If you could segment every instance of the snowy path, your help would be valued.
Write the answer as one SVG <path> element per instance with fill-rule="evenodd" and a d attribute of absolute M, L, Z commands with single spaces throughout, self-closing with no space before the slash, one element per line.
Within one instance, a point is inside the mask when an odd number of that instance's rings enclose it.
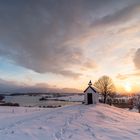
<path fill-rule="evenodd" d="M 14 108 L 14 112 L 10 111 L 12 109 L 4 107 L 0 108 L 0 140 L 82 140 L 80 139 L 87 140 L 140 140 L 140 114 L 132 112 L 125 111 L 125 110 L 107 106 L 99 105 L 95 106 L 75 105 L 73 106 L 68 106 L 60 108 L 54 109 L 44 109 L 20 108 Z"/>

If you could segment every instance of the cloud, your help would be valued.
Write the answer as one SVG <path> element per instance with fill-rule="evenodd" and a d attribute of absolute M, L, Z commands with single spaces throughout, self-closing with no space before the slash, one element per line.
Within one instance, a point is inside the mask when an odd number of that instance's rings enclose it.
<path fill-rule="evenodd" d="M 97 70 L 95 69 L 99 68 L 99 66 L 94 60 L 90 59 L 86 60 L 88 61 L 84 61 L 81 67 L 82 70 L 87 70 L 91 69 L 92 70 Z"/>
<path fill-rule="evenodd" d="M 137 69 L 140 69 L 140 49 L 139 47 L 135 53 L 133 61 Z"/>
<path fill-rule="evenodd" d="M 32 3 L 28 7 L 24 2 L 22 8 L 20 4 L 16 7 L 11 5 L 8 10 L 9 5 L 7 5 L 5 9 L 1 11 L 6 14 L 1 15 L 0 30 L 1 28 L 0 39 L 1 45 L 0 50 L 0 54 L 4 57 L 6 57 L 14 61 L 16 64 L 35 71 L 39 73 L 44 73 L 49 72 L 71 77 L 77 77 L 81 74 L 68 69 L 73 65 L 78 65 L 81 63 L 81 59 L 85 57 L 84 56 L 81 46 L 75 47 L 70 44 L 65 44 L 66 41 L 72 39 L 77 33 L 81 31 L 76 29 L 77 25 L 74 18 L 73 14 L 73 8 L 71 4 L 72 9 L 68 10 L 65 2 L 60 5 L 57 1 L 55 7 L 53 2 L 48 2 L 50 3 L 45 3 L 45 8 L 42 2 L 36 10 L 37 5 Z M 65 13 L 61 10 L 64 9 Z"/>
<path fill-rule="evenodd" d="M 119 2 L 115 2 L 112 0 L 107 0 L 107 5 L 104 4 L 104 0 L 100 0 L 99 2 L 90 0 L 87 1 L 83 0 L 71 1 L 63 0 L 59 1 L 51 0 L 46 1 L 44 0 L 40 2 L 38 1 L 24 1 L 20 2 L 15 0 L 11 3 L 10 1 L 6 2 L 0 2 L 0 41 L 0 54 L 1 56 L 11 60 L 16 64 L 39 73 L 53 73 L 76 78 L 82 74 L 75 71 L 74 67 L 78 66 L 94 68 L 97 67 L 93 64 L 90 64 L 87 62 L 89 58 L 86 55 L 86 46 L 81 46 L 79 42 L 79 44 L 73 43 L 72 41 L 80 36 L 89 32 L 94 25 L 99 26 L 108 25 L 128 20 L 131 17 L 133 17 L 134 13 L 138 11 L 139 5 L 131 5 L 118 11 L 114 11 L 114 8 L 109 8 L 111 7 L 120 6 Z M 83 59 L 86 62 L 83 65 Z M 126 5 L 123 2 L 122 5 Z M 93 25 L 92 27 L 89 25 Z M 71 69 L 73 66 L 73 70 Z"/>
<path fill-rule="evenodd" d="M 132 38 L 132 34 L 133 35 L 139 32 L 140 30 L 139 22 L 136 23 L 128 26 L 123 27 L 118 30 L 117 34 L 122 35 L 128 35 L 126 36 L 131 35 Z"/>
<path fill-rule="evenodd" d="M 116 77 L 117 79 L 122 80 L 129 79 L 127 78 L 134 77 L 139 77 L 140 76 L 140 72 L 135 72 L 133 73 L 125 74 L 121 74 L 119 73 Z"/>
<path fill-rule="evenodd" d="M 128 75 L 131 76 L 137 76 L 135 77 L 140 76 L 140 72 L 136 72 Z"/>
<path fill-rule="evenodd" d="M 34 85 L 28 85 L 24 83 L 20 83 L 13 81 L 11 81 L 0 79 L 0 92 L 3 93 L 12 93 L 16 92 L 17 93 L 48 93 L 52 92 L 55 93 L 53 92 L 58 93 L 80 93 L 81 91 L 77 89 L 71 88 L 58 88 L 54 85 L 50 85 L 45 83 L 37 83 Z"/>
<path fill-rule="evenodd" d="M 0 80 L 0 92 L 5 92 L 12 91 L 16 89 L 17 89 L 18 84 L 17 84 L 13 81 L 8 81 L 1 79 Z"/>
<path fill-rule="evenodd" d="M 138 2 L 139 3 L 135 3 L 122 8 L 121 10 L 115 11 L 115 12 L 104 16 L 96 20 L 92 23 L 92 26 L 99 26 L 103 25 L 103 26 L 107 25 L 107 26 L 111 25 L 115 26 L 113 25 L 118 24 L 125 22 L 130 21 L 130 19 L 134 18 L 134 14 L 136 16 L 137 13 L 137 16 L 140 11 L 140 3 Z"/>
<path fill-rule="evenodd" d="M 128 78 L 128 76 L 120 74 L 119 73 L 116 77 L 117 79 L 124 80 Z"/>

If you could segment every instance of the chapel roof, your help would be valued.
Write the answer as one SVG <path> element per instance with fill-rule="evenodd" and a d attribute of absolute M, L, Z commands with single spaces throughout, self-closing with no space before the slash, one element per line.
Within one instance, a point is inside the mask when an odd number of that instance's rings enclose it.
<path fill-rule="evenodd" d="M 92 86 L 92 84 L 91 79 L 88 84 L 89 86 L 85 89 L 84 93 L 90 88 L 96 93 L 98 93 L 98 89 L 97 88 Z"/>

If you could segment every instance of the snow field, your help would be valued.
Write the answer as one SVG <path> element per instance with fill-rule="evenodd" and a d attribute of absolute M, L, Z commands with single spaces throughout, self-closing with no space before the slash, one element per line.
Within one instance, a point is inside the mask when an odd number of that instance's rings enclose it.
<path fill-rule="evenodd" d="M 80 105 L 75 105 L 52 109 L 41 108 L 29 108 L 17 107 L 19 108 L 13 107 L 0 107 L 0 140 L 58 140 L 82 140 L 80 139 L 87 140 L 140 140 L 140 114 L 138 113 L 132 112 L 114 107 L 109 107 L 111 106 L 100 104 L 96 105 L 86 105 L 78 104 Z"/>

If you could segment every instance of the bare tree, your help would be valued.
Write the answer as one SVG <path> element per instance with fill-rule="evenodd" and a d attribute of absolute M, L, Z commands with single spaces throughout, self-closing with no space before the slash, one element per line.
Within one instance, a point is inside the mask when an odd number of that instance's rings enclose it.
<path fill-rule="evenodd" d="M 94 85 L 96 87 L 99 89 L 104 98 L 104 102 L 105 104 L 108 96 L 113 96 L 115 92 L 115 87 L 112 80 L 109 76 L 102 76 L 102 77 L 98 79 L 99 80 L 95 82 Z"/>

